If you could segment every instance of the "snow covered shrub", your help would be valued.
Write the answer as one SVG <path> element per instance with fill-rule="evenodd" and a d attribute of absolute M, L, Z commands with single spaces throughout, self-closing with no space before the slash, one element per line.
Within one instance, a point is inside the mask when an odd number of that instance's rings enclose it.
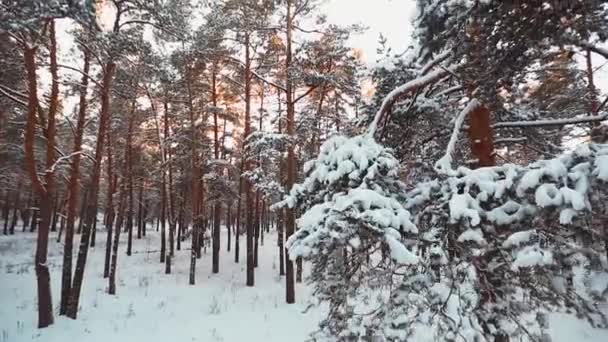
<path fill-rule="evenodd" d="M 508 165 L 475 169 L 459 168 L 406 192 L 397 176 L 398 165 L 390 150 L 382 147 L 367 135 L 352 138 L 336 137 L 325 143 L 318 158 L 306 164 L 307 178 L 295 186 L 279 206 L 298 207 L 303 212 L 298 221 L 298 230 L 287 242 L 291 258 L 301 256 L 311 261 L 313 268 L 309 279 L 318 298 L 330 305 L 329 313 L 312 339 L 344 341 L 366 340 L 373 336 L 388 341 L 427 340 L 465 341 L 506 341 L 510 338 L 525 340 L 546 340 L 547 313 L 560 311 L 574 314 L 597 327 L 606 327 L 606 319 L 597 306 L 607 288 L 606 229 L 608 166 L 608 145 L 590 144 L 551 160 L 542 160 L 526 166 Z"/>
<path fill-rule="evenodd" d="M 328 317 L 323 321 L 317 337 L 323 340 L 356 340 L 361 337 L 377 334 L 382 321 L 381 310 L 370 314 L 370 309 L 386 301 L 380 297 L 387 292 L 392 274 L 388 270 L 398 265 L 416 264 L 418 258 L 405 246 L 404 239 L 415 239 L 417 230 L 410 220 L 410 213 L 400 204 L 399 197 L 405 195 L 405 189 L 398 177 L 398 162 L 393 156 L 390 150 L 379 145 L 370 136 L 357 136 L 350 138 L 338 136 L 326 141 L 321 148 L 319 156 L 305 165 L 306 179 L 292 188 L 288 196 L 274 207 L 298 207 L 303 213 L 297 221 L 298 230 L 287 242 L 290 258 L 302 257 L 312 262 L 312 271 L 308 280 L 314 287 L 314 293 L 319 300 L 329 303 L 330 309 Z M 376 257 L 381 250 L 386 257 Z"/>
<path fill-rule="evenodd" d="M 412 214 L 419 231 L 419 268 L 406 275 L 391 299 L 390 326 L 386 333 L 389 340 L 402 341 L 431 327 L 436 339 L 460 341 L 504 341 L 509 337 L 533 340 L 548 339 L 543 332 L 546 327 L 546 313 L 558 311 L 570 312 L 588 320 L 593 326 L 606 326 L 605 318 L 597 306 L 598 293 L 598 280 L 605 279 L 606 267 L 602 247 L 606 242 L 597 238 L 605 235 L 602 224 L 592 223 L 599 217 L 603 219 L 606 206 L 606 193 L 608 145 L 584 145 L 572 153 L 549 160 L 542 160 L 524 167 L 512 165 L 475 169 L 460 168 L 448 177 L 440 177 L 434 183 L 421 184 L 406 197 L 405 206 Z"/>

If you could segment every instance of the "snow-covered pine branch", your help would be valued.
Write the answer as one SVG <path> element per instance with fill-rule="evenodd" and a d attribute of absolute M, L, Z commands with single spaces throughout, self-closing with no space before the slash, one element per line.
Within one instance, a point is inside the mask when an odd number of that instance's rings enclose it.
<path fill-rule="evenodd" d="M 371 136 L 375 135 L 378 126 L 386 114 L 396 101 L 405 96 L 419 89 L 438 81 L 456 70 L 456 65 L 448 68 L 442 68 L 438 69 L 418 78 L 412 80 L 398 87 L 389 93 L 384 99 L 380 107 L 376 113 L 372 122 L 367 129 L 367 134 Z"/>
<path fill-rule="evenodd" d="M 472 99 L 462 111 L 458 115 L 455 120 L 454 124 L 454 128 L 451 135 L 446 151 L 443 157 L 438 160 L 435 164 L 435 170 L 439 173 L 447 174 L 451 174 L 455 171 L 452 170 L 452 156 L 455 150 L 461 128 L 463 125 L 464 121 L 467 116 L 481 105 L 476 99 Z"/>

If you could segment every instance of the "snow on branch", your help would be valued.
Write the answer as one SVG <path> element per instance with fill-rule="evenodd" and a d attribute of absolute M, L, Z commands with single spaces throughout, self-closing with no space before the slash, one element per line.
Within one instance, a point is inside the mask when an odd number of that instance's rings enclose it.
<path fill-rule="evenodd" d="M 451 166 L 452 162 L 452 156 L 454 152 L 460 131 L 463 125 L 464 119 L 473 111 L 482 104 L 476 99 L 472 99 L 467 105 L 459 114 L 454 124 L 454 128 L 444 156 L 437 161 L 434 166 L 436 171 L 441 174 L 450 174 L 455 173 Z"/>
<path fill-rule="evenodd" d="M 438 69 L 425 75 L 410 81 L 398 87 L 389 93 L 384 99 L 372 122 L 368 128 L 367 134 L 371 136 L 375 135 L 378 126 L 386 114 L 396 101 L 405 96 L 415 91 L 439 80 L 455 71 L 456 66 L 444 69 Z"/>
<path fill-rule="evenodd" d="M 63 163 L 63 162 L 68 160 L 77 155 L 80 155 L 84 152 L 80 151 L 76 151 L 78 152 L 74 152 L 68 155 L 65 155 L 57 159 L 51 167 L 45 171 L 48 174 L 53 174 L 58 166 Z"/>
<path fill-rule="evenodd" d="M 501 122 L 493 124 L 491 128 L 509 128 L 530 127 L 553 126 L 562 126 L 572 124 L 576 124 L 596 122 L 603 121 L 608 119 L 608 113 L 601 114 L 603 115 L 588 116 L 576 118 L 554 119 L 541 120 L 527 121 L 521 121 Z"/>
<path fill-rule="evenodd" d="M 451 50 L 448 50 L 440 54 L 433 59 L 426 63 L 421 69 L 419 73 L 420 77 L 428 73 L 433 67 L 442 62 L 446 60 L 453 55 Z"/>
<path fill-rule="evenodd" d="M 269 80 L 265 78 L 256 72 L 250 69 L 250 73 L 255 77 L 261 81 L 270 85 L 285 92 L 287 91 L 286 87 L 284 87 L 284 86 Z M 239 66 L 244 68 L 245 67 L 245 63 L 238 59 L 234 57 L 230 56 L 225 56 L 227 60 L 231 61 Z"/>
<path fill-rule="evenodd" d="M 583 43 L 582 46 L 602 56 L 607 59 L 608 59 L 608 49 L 603 48 L 598 46 L 591 43 Z"/>

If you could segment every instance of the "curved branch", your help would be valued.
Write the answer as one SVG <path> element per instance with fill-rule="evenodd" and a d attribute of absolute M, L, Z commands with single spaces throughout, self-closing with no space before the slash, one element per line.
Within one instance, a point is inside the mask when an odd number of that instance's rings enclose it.
<path fill-rule="evenodd" d="M 395 102 L 407 95 L 417 90 L 435 82 L 452 73 L 456 70 L 456 66 L 444 69 L 438 69 L 425 75 L 410 81 L 396 88 L 385 97 L 380 107 L 368 129 L 367 135 L 368 134 L 372 136 L 375 135 L 378 125 Z"/>

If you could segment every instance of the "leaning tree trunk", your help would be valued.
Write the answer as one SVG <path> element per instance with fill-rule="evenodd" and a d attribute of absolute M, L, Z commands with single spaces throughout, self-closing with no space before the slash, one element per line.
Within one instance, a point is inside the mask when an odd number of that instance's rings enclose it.
<path fill-rule="evenodd" d="M 101 93 L 101 107 L 95 154 L 95 162 L 93 166 L 93 171 L 89 185 L 90 191 L 85 215 L 78 256 L 76 266 L 68 307 L 67 315 L 71 318 L 75 319 L 77 315 L 80 296 L 89 246 L 89 239 L 94 223 L 97 219 L 97 204 L 101 171 L 101 164 L 106 131 L 108 129 L 110 117 L 110 89 L 115 67 L 114 62 L 108 62 L 103 71 L 103 77 Z"/>
<path fill-rule="evenodd" d="M 29 172 L 34 189 L 38 195 L 40 202 L 40 221 L 37 234 L 37 243 L 35 257 L 35 266 L 37 281 L 38 307 L 38 328 L 47 327 L 53 323 L 53 313 L 49 270 L 47 263 L 48 244 L 50 223 L 52 211 L 52 195 L 54 191 L 54 173 L 55 151 L 54 147 L 56 129 L 55 124 L 55 115 L 57 111 L 59 90 L 57 68 L 55 26 L 54 20 L 50 20 L 50 43 L 49 56 L 50 60 L 51 88 L 50 103 L 48 112 L 46 132 L 46 159 L 44 177 L 44 185 L 38 175 L 34 151 L 34 145 L 36 125 L 36 115 L 39 104 L 37 96 L 36 55 L 36 47 L 25 47 L 24 54 L 24 63 L 27 77 L 28 95 L 28 107 L 25 134 L 25 152 L 26 166 Z"/>
<path fill-rule="evenodd" d="M 66 223 L 62 274 L 60 311 L 60 315 L 65 315 L 67 312 L 69 295 L 71 291 L 72 273 L 72 262 L 73 244 L 75 220 L 78 201 L 78 195 L 79 189 L 78 184 L 80 176 L 80 172 L 79 168 L 80 162 L 80 154 L 86 118 L 87 101 L 86 99 L 88 83 L 89 64 L 89 54 L 85 49 L 84 58 L 83 75 L 80 87 L 79 107 L 76 131 L 75 131 L 73 151 L 75 155 L 72 159 L 68 185 L 68 193 L 67 216 Z"/>

